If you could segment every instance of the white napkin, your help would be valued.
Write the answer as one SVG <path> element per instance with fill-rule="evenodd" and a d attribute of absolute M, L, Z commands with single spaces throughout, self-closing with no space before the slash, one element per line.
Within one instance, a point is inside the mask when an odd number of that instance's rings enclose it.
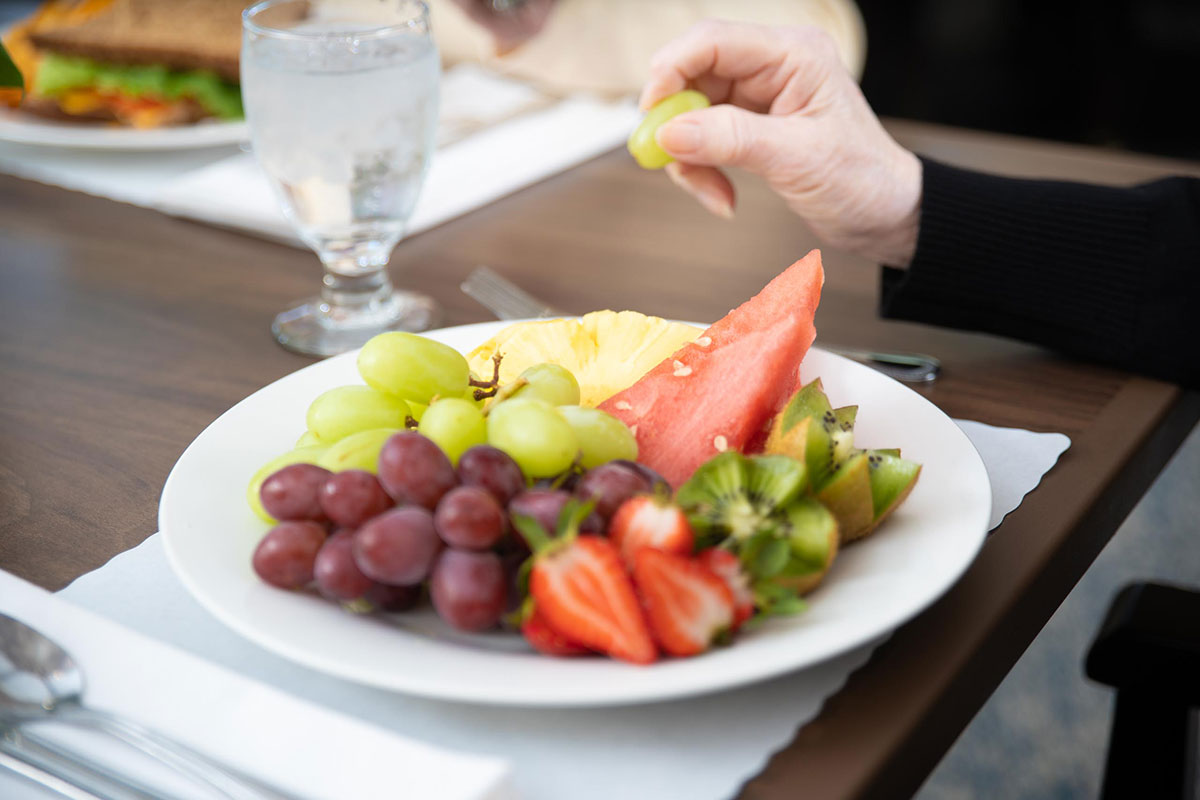
<path fill-rule="evenodd" d="M 761 770 L 771 755 L 790 741 L 798 727 L 816 716 L 822 705 L 869 656 L 878 641 L 811 669 L 737 690 L 668 703 L 604 709 L 532 710 L 482 707 L 426 700 L 364 687 L 314 672 L 260 649 L 219 624 L 188 595 L 168 567 L 158 534 L 98 570 L 80 578 L 61 593 L 64 597 L 119 620 L 133 628 L 178 645 L 307 698 L 436 746 L 494 755 L 511 763 L 519 796 L 527 800 L 590 799 L 654 800 L 723 798 L 734 794 L 741 784 Z M 958 422 L 983 457 L 992 484 L 994 525 L 1021 502 L 1070 444 L 1066 436 Z"/>
<path fill-rule="evenodd" d="M 397 796 L 493 800 L 513 797 L 506 764 L 498 759 L 452 752 L 410 739 L 313 704 L 116 624 L 0 570 L 0 611 L 28 624 L 60 643 L 85 670 L 85 700 L 89 705 L 119 712 L 166 733 L 247 774 L 254 775 L 301 799 Z M 0 797 L 37 796 L 32 786 L 0 770 Z M 381 787 L 403 787 L 403 791 L 381 793 Z"/>
<path fill-rule="evenodd" d="M 523 83 L 498 75 L 476 65 L 463 64 L 446 71 L 442 78 L 437 150 L 409 227 L 410 233 L 432 227 L 600 154 L 623 142 L 640 117 L 632 101 L 605 102 L 583 94 L 558 101 Z M 0 172 L 240 230 L 301 246 L 252 156 L 233 146 L 174 151 L 134 152 L 87 150 L 0 142 Z"/>
<path fill-rule="evenodd" d="M 604 152 L 623 141 L 639 117 L 632 102 L 610 103 L 579 96 L 487 128 L 441 149 L 435 155 L 408 228 L 409 234 L 421 231 L 458 216 Z M 164 212 L 262 235 L 300 245 L 252 154 L 238 154 L 176 179 L 158 192 L 153 205 Z"/>

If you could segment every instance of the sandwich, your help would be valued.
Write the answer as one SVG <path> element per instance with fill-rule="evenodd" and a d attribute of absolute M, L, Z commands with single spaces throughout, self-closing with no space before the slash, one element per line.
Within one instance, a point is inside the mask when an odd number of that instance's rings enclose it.
<path fill-rule="evenodd" d="M 35 114 L 69 120 L 115 123 L 140 128 L 185 125 L 209 119 L 241 119 L 243 112 L 238 82 L 243 0 L 48 0 L 30 17 L 10 30 L 3 41 L 24 76 L 26 86 L 19 108 Z"/>

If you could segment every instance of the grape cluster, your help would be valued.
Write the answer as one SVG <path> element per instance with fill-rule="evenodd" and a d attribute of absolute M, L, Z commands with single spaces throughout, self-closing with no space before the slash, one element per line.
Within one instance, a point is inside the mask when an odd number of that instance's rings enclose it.
<path fill-rule="evenodd" d="M 649 469 L 631 460 L 617 460 L 534 482 L 511 455 L 489 444 L 476 444 L 461 452 L 456 469 L 447 453 L 420 431 L 397 431 L 386 439 L 377 457 L 377 475 L 357 468 L 335 472 L 312 464 L 289 464 L 266 476 L 258 496 L 265 512 L 280 521 L 260 542 L 252 558 L 253 569 L 266 583 L 289 590 L 314 586 L 321 594 L 354 610 L 401 611 L 415 606 L 426 592 L 439 616 L 455 628 L 472 632 L 494 628 L 522 602 L 516 576 L 530 549 L 512 523 L 514 515 L 529 517 L 551 536 L 559 529 L 563 511 L 573 497 L 593 503 L 593 511 L 579 526 L 583 532 L 603 533 L 614 510 L 632 495 L 650 491 L 663 480 Z"/>

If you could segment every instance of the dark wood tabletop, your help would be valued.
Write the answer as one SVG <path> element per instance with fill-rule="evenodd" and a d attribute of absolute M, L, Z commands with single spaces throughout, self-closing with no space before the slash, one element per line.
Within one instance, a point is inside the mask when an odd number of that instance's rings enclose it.
<path fill-rule="evenodd" d="M 310 362 L 275 345 L 267 328 L 274 313 L 314 291 L 320 276 L 316 258 L 306 252 L 102 199 L 0 176 L 0 567 L 54 590 L 155 533 L 158 495 L 171 466 L 189 442 L 220 413 L 256 389 Z M 942 358 L 945 376 L 922 393 L 951 416 L 1070 435 L 1071 450 L 991 537 L 963 579 L 933 607 L 898 630 L 743 791 L 743 798 L 900 797 L 913 792 L 1013 664 L 1200 418 L 1200 396 L 1161 382 L 1074 361 L 1014 341 L 877 319 L 877 266 L 826 248 L 827 282 L 817 319 L 819 342 L 925 351 Z M 447 325 L 490 318 L 457 287 L 473 266 L 487 264 L 567 311 L 631 308 L 672 318 L 714 319 L 756 291 L 776 273 L 819 243 L 762 185 L 740 176 L 737 218 L 716 221 L 657 173 L 641 172 L 623 152 L 613 152 L 400 244 L 393 259 L 393 279 L 432 294 L 445 306 Z M 1198 164 L 893 121 L 889 127 L 904 145 L 943 161 L 1003 173 L 1127 184 L 1168 174 L 1200 174 Z"/>

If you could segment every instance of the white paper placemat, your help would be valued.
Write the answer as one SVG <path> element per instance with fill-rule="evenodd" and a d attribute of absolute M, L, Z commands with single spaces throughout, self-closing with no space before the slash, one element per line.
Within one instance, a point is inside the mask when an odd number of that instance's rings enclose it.
<path fill-rule="evenodd" d="M 763 767 L 771 755 L 790 741 L 798 727 L 816 716 L 826 698 L 838 690 L 851 672 L 865 662 L 878 642 L 806 671 L 729 692 L 649 706 L 557 711 L 480 707 L 425 700 L 355 685 L 298 666 L 247 642 L 218 623 L 187 594 L 168 567 L 158 534 L 136 548 L 115 558 L 104 567 L 75 581 L 60 595 L 154 637 L 172 643 L 298 695 L 438 747 L 499 757 L 510 763 L 519 796 L 531 800 L 638 798 L 699 800 L 728 797 Z M 982 456 L 991 480 L 994 502 L 992 521 L 994 526 L 1032 490 L 1070 444 L 1066 436 L 958 422 Z"/>

